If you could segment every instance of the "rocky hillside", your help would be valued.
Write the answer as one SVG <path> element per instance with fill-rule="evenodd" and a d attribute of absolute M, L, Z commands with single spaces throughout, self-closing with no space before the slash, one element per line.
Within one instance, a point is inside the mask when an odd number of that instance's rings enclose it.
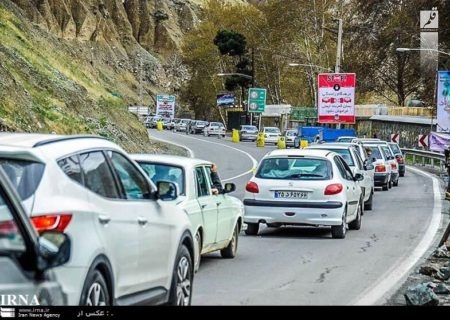
<path fill-rule="evenodd" d="M 197 15 L 205 1 L 199 0 L 155 0 L 151 1 L 131 0 L 0 0 L 0 130 L 12 131 L 71 133 L 96 133 L 109 137 L 130 151 L 158 151 L 148 141 L 146 130 L 136 117 L 127 111 L 127 106 L 137 104 L 154 105 L 154 94 L 176 92 L 189 75 L 182 65 L 178 52 L 184 33 L 194 28 L 198 20 Z"/>

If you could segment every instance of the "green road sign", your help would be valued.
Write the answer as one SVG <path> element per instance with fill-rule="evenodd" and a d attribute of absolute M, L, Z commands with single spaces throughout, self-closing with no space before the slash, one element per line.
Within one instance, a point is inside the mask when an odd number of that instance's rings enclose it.
<path fill-rule="evenodd" d="M 266 99 L 266 89 L 256 88 L 249 88 L 248 97 L 248 112 L 256 112 L 260 113 L 265 111 Z"/>

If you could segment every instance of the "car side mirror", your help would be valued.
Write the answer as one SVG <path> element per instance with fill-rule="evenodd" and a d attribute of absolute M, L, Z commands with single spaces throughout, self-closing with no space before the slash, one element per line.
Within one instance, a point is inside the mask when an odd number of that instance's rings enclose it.
<path fill-rule="evenodd" d="M 64 264 L 69 261 L 71 252 L 71 242 L 69 237 L 67 234 L 55 231 L 44 231 L 38 239 L 38 246 L 37 250 L 38 256 L 38 269 L 42 271 L 55 267 L 60 266 Z"/>
<path fill-rule="evenodd" d="M 374 165 L 370 163 L 368 163 L 364 165 L 364 170 L 368 171 L 373 170 L 374 170 Z"/>
<path fill-rule="evenodd" d="M 364 180 L 364 176 L 360 173 L 356 173 L 354 176 L 354 180 L 356 181 L 360 181 Z"/>
<path fill-rule="evenodd" d="M 172 182 L 168 181 L 158 181 L 157 184 L 156 198 L 165 201 L 171 201 L 176 200 L 178 196 L 178 192 L 176 184 Z"/>
<path fill-rule="evenodd" d="M 224 193 L 228 193 L 232 192 L 236 190 L 236 187 L 234 183 L 227 183 L 224 185 L 223 192 Z"/>

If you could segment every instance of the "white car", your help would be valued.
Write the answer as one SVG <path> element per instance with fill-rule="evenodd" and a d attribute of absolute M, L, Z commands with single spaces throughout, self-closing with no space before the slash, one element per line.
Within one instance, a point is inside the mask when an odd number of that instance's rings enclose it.
<path fill-rule="evenodd" d="M 182 305 L 190 303 L 192 295 L 194 243 L 191 225 L 185 213 L 174 205 L 172 201 L 162 201 L 176 199 L 176 185 L 168 182 L 160 183 L 157 188 L 147 177 L 144 171 L 116 144 L 97 136 L 71 136 L 43 134 L 3 133 L 0 137 L 0 166 L 6 171 L 17 190 L 28 215 L 39 232 L 50 230 L 64 232 L 72 239 L 72 255 L 69 263 L 55 269 L 56 276 L 68 297 L 68 305 L 105 305 L 156 304 L 166 303 Z"/>
<path fill-rule="evenodd" d="M 237 252 L 239 234 L 243 223 L 244 207 L 241 200 L 227 194 L 235 190 L 235 184 L 226 182 L 223 194 L 213 195 L 211 189 L 210 167 L 212 163 L 204 160 L 184 157 L 167 155 L 134 154 L 130 155 L 144 170 L 155 184 L 158 180 L 165 180 L 174 182 L 178 185 L 179 195 L 176 201 L 178 206 L 187 213 L 193 226 L 196 241 L 195 254 L 195 271 L 199 268 L 201 255 L 219 250 L 223 258 L 234 258 Z"/>
<path fill-rule="evenodd" d="M 375 167 L 374 180 L 375 186 L 381 186 L 383 191 L 386 191 L 391 188 L 393 183 L 392 176 L 392 169 L 391 160 L 389 160 L 385 150 L 382 150 L 387 147 L 379 144 L 371 144 L 369 145 L 363 145 L 371 148 L 372 154 L 372 163 Z"/>
<path fill-rule="evenodd" d="M 247 225 L 246 234 L 255 236 L 259 230 L 259 224 L 264 223 L 271 227 L 278 227 L 284 225 L 290 225 L 331 226 L 331 233 L 333 238 L 345 238 L 347 226 L 351 229 L 359 230 L 361 226 L 362 205 L 363 201 L 361 189 L 357 182 L 364 178 L 361 174 L 353 174 L 349 166 L 337 153 L 326 150 L 300 149 L 286 149 L 272 151 L 265 155 L 258 165 L 255 175 L 247 184 L 244 199 L 245 212 L 244 221 Z"/>
<path fill-rule="evenodd" d="M 208 136 L 214 135 L 218 136 L 225 137 L 226 133 L 226 130 L 224 125 L 220 122 L 210 122 L 209 124 L 204 127 L 203 132 L 204 136 Z"/>
<path fill-rule="evenodd" d="M 347 143 L 323 143 L 325 144 L 313 145 L 309 146 L 308 149 L 314 149 L 327 150 L 335 152 L 341 156 L 347 163 L 352 170 L 353 174 L 359 173 L 365 178 L 359 182 L 364 198 L 364 209 L 372 210 L 373 206 L 374 184 L 374 166 L 370 163 L 364 163 L 359 154 L 356 148 L 353 147 Z"/>
<path fill-rule="evenodd" d="M 277 144 L 278 140 L 281 136 L 281 132 L 279 128 L 275 127 L 264 127 L 262 131 L 264 135 L 265 143 L 272 143 Z"/>

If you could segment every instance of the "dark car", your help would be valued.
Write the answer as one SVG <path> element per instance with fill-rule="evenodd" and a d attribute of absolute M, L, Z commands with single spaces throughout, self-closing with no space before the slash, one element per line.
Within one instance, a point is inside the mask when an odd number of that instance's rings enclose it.
<path fill-rule="evenodd" d="M 22 206 L 20 198 L 9 180 L 7 172 L 0 168 L 0 289 L 0 296 L 9 298 L 1 300 L 3 305 L 63 305 L 67 303 L 66 297 L 55 277 L 51 269 L 67 262 L 70 256 L 70 240 L 66 234 L 53 231 L 44 232 L 39 236 L 31 223 Z"/>
<path fill-rule="evenodd" d="M 403 154 L 400 148 L 397 143 L 392 142 L 388 142 L 388 144 L 393 153 L 397 161 L 399 168 L 399 175 L 400 177 L 404 177 L 406 169 L 406 167 Z"/>

